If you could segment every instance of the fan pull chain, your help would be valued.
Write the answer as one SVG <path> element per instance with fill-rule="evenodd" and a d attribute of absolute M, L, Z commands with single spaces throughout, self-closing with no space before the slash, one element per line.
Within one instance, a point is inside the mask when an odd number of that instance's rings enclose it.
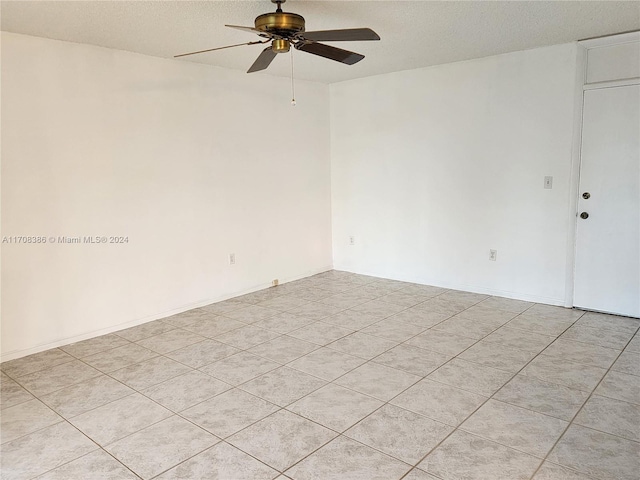
<path fill-rule="evenodd" d="M 291 82 L 292 96 L 291 105 L 295 107 L 296 105 L 295 95 L 294 76 L 294 70 L 293 51 L 293 47 L 290 51 L 291 65 Z"/>

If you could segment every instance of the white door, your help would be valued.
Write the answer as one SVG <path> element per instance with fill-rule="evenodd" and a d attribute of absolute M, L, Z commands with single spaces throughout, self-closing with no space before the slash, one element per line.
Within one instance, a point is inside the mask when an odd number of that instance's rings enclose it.
<path fill-rule="evenodd" d="M 640 84 L 584 91 L 584 102 L 580 179 L 577 226 L 574 296 L 574 305 L 586 309 L 635 317 L 640 317 Z"/>

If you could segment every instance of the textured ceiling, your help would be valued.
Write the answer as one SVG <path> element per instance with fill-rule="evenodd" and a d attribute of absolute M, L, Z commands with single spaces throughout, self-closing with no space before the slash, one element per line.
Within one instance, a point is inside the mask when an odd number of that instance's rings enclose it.
<path fill-rule="evenodd" d="M 295 52 L 296 77 L 327 83 L 469 59 L 640 29 L 640 2 L 594 1 L 327 1 L 289 0 L 283 9 L 304 15 L 308 30 L 340 28 L 371 27 L 382 37 L 381 42 L 341 42 L 333 45 L 363 53 L 367 57 L 357 65 L 347 66 L 301 52 Z M 225 28 L 224 24 L 252 26 L 256 15 L 274 10 L 274 5 L 268 0 L 248 1 L 25 1 L 1 1 L 1 28 L 6 31 L 94 45 L 168 58 L 176 54 L 259 39 L 249 33 Z M 264 46 L 254 45 L 203 54 L 173 61 L 191 61 L 246 71 Z M 279 55 L 265 74 L 286 76 L 290 74 L 289 55 Z"/>

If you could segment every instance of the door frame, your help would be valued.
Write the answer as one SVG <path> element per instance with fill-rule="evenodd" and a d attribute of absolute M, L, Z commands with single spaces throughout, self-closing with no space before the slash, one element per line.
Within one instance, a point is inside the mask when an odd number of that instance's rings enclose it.
<path fill-rule="evenodd" d="M 571 154 L 570 178 L 568 208 L 568 224 L 564 306 L 568 308 L 574 307 L 575 271 L 576 262 L 578 201 L 580 178 L 583 118 L 584 92 L 590 90 L 640 84 L 640 78 L 635 78 L 620 80 L 614 80 L 587 84 L 587 57 L 589 49 L 618 44 L 640 41 L 640 32 L 632 32 L 622 34 L 585 40 L 577 42 L 576 67 L 576 75 L 574 93 L 574 121 Z"/>

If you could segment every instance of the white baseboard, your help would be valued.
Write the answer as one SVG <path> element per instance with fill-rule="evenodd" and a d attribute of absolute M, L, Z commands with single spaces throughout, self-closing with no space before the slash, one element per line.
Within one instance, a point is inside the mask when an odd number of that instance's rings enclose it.
<path fill-rule="evenodd" d="M 519 300 L 556 306 L 566 306 L 564 298 L 547 297 L 538 295 L 489 288 L 482 286 L 459 283 L 453 283 L 426 281 L 422 278 L 412 277 L 406 277 L 384 274 L 377 272 L 364 271 L 347 268 L 335 265 L 333 269 L 358 274 L 407 282 L 444 288 L 464 291 Z"/>
<path fill-rule="evenodd" d="M 170 310 L 157 313 L 101 329 L 89 331 L 79 335 L 57 339 L 57 340 L 25 349 L 9 351 L 0 355 L 0 361 L 3 362 L 41 352 L 50 349 L 74 343 L 139 325 L 204 306 L 271 287 L 273 285 L 269 284 L 260 284 L 247 289 L 229 294 L 219 297 L 209 298 L 175 308 Z M 279 284 L 284 284 L 330 270 L 334 267 L 327 266 L 319 269 L 312 270 L 300 275 L 281 280 Z"/>

